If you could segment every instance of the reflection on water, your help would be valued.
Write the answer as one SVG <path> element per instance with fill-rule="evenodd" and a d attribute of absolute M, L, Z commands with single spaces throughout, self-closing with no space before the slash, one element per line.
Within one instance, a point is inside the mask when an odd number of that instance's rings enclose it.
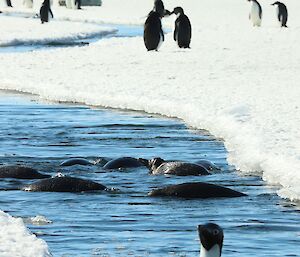
<path fill-rule="evenodd" d="M 300 234 L 299 212 L 293 205 L 278 198 L 271 187 L 266 187 L 259 177 L 239 177 L 226 162 L 226 151 L 222 142 L 217 140 L 206 131 L 192 130 L 177 120 L 141 113 L 102 109 L 91 109 L 84 106 L 40 103 L 33 101 L 33 97 L 13 94 L 3 94 L 0 98 L 0 120 L 1 124 L 0 145 L 0 162 L 7 164 L 18 163 L 37 168 L 43 172 L 54 174 L 58 172 L 97 181 L 109 187 L 119 188 L 117 192 L 89 193 L 45 193 L 14 191 L 0 191 L 1 208 L 14 216 L 23 217 L 32 231 L 47 242 L 54 256 L 197 256 L 199 251 L 196 229 L 197 224 L 212 221 L 221 225 L 225 229 L 224 256 L 299 256 Z M 200 159 L 209 159 L 222 168 L 222 172 L 207 177 L 181 177 L 149 176 L 146 168 L 111 171 L 104 171 L 100 165 L 84 166 L 60 167 L 60 163 L 70 157 L 82 157 L 93 160 L 99 157 L 116 158 L 114 157 L 127 156 L 149 158 L 157 156 L 167 159 L 195 162 Z M 191 200 L 147 197 L 147 193 L 153 188 L 187 181 L 207 181 L 227 186 L 250 195 L 247 197 L 228 199 Z M 4 180 L 0 182 L 0 187 L 16 187 L 25 181 Z M 30 222 L 36 217 L 50 222 Z"/>

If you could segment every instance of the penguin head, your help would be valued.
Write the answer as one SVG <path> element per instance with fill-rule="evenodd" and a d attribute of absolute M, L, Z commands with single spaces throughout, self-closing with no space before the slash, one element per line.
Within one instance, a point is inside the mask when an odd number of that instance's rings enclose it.
<path fill-rule="evenodd" d="M 272 4 L 270 4 L 274 6 L 275 5 L 279 5 L 281 3 L 277 1 Z"/>
<path fill-rule="evenodd" d="M 223 230 L 220 226 L 214 223 L 209 223 L 202 225 L 198 225 L 198 231 L 200 242 L 202 246 L 206 251 L 210 251 L 214 246 L 218 246 L 219 247 L 220 255 L 221 256 L 222 247 L 223 245 L 223 241 L 224 237 Z"/>
<path fill-rule="evenodd" d="M 170 14 L 170 15 L 173 14 L 180 15 L 184 14 L 184 11 L 182 7 L 175 7 L 174 9 Z"/>
<path fill-rule="evenodd" d="M 162 158 L 158 157 L 157 157 L 155 158 L 154 158 L 148 161 L 148 166 L 150 170 L 150 172 L 157 169 L 161 164 L 165 162 Z"/>

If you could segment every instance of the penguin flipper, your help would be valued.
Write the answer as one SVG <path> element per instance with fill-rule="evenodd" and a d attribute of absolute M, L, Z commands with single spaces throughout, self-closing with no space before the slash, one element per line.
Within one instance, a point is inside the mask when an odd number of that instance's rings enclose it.
<path fill-rule="evenodd" d="M 175 27 L 175 31 L 174 29 L 173 38 L 175 42 L 176 40 L 176 36 L 177 38 L 178 29 L 176 25 Z"/>
<path fill-rule="evenodd" d="M 52 17 L 53 19 L 54 17 L 54 16 L 52 11 L 49 7 L 49 11 Z"/>

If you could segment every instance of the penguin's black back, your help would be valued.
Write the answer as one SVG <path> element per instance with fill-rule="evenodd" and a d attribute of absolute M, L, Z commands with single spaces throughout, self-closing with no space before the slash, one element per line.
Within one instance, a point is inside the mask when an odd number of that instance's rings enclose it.
<path fill-rule="evenodd" d="M 40 9 L 40 18 L 42 23 L 44 22 L 48 22 L 49 20 L 49 14 L 50 4 L 50 0 L 45 0 L 42 5 Z"/>
<path fill-rule="evenodd" d="M 146 47 L 148 51 L 153 50 L 157 50 L 158 47 L 161 40 L 162 37 L 163 39 L 163 34 L 160 16 L 159 13 L 151 11 L 149 15 L 145 22 L 144 29 L 144 42 Z"/>
<path fill-rule="evenodd" d="M 182 14 L 176 19 L 175 23 L 174 40 L 177 41 L 179 47 L 182 48 L 189 48 L 189 47 L 191 40 L 191 24 L 189 19 L 186 15 Z"/>
<path fill-rule="evenodd" d="M 282 28 L 283 27 L 287 27 L 286 23 L 287 23 L 288 16 L 288 12 L 286 7 L 285 4 L 281 3 L 278 3 L 279 12 L 278 13 L 278 19 L 281 23 Z"/>

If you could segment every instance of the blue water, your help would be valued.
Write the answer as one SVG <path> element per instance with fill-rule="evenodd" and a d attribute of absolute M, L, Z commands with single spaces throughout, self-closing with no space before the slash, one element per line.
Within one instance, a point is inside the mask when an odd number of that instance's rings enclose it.
<path fill-rule="evenodd" d="M 59 172 L 70 175 L 94 180 L 120 190 L 112 193 L 58 193 L 11 191 L 0 191 L 0 208 L 17 217 L 23 217 L 31 231 L 47 242 L 54 257 L 55 256 L 198 256 L 199 246 L 196 229 L 196 225 L 210 221 L 216 222 L 224 228 L 225 236 L 223 256 L 258 256 L 300 256 L 300 207 L 281 199 L 275 193 L 276 188 L 267 186 L 258 176 L 243 176 L 226 163 L 226 150 L 221 139 L 215 138 L 206 131 L 188 128 L 179 120 L 142 113 L 118 110 L 91 108 L 82 105 L 49 103 L 41 102 L 34 96 L 2 92 L 0 96 L 0 120 L 1 124 L 0 143 L 0 164 L 24 164 L 53 175 Z M 219 173 L 205 177 L 178 177 L 150 176 L 145 168 L 129 169 L 125 171 L 105 171 L 99 166 L 77 166 L 61 168 L 58 164 L 71 157 L 82 157 L 93 160 L 99 157 L 112 158 L 126 156 L 150 158 L 156 156 L 193 162 L 203 158 L 213 161 L 223 170 Z M 154 198 L 148 197 L 147 193 L 153 188 L 189 181 L 206 181 L 227 186 L 246 193 L 248 197 L 229 199 L 193 200 Z M 53 222 L 50 224 L 34 225 L 27 220 L 40 214 Z M 29 181 L 5 180 L 0 181 L 0 188 L 15 187 Z"/>

